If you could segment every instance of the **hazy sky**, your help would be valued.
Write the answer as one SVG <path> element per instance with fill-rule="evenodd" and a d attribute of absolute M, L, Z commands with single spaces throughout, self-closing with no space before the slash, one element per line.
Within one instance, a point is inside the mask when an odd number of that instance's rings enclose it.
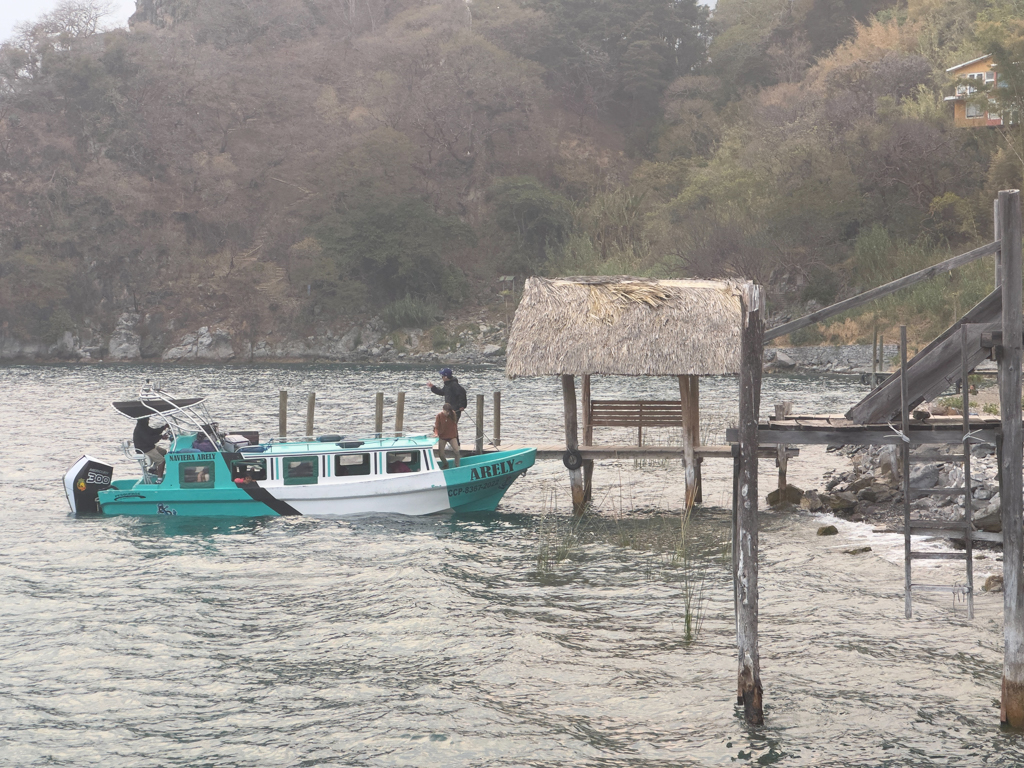
<path fill-rule="evenodd" d="M 33 21 L 54 8 L 60 0 L 0 0 L 0 41 L 6 40 L 12 35 L 14 26 L 20 22 Z M 109 28 L 121 26 L 126 27 L 128 17 L 135 11 L 135 0 L 110 0 L 110 5 L 115 9 L 113 13 L 105 19 L 105 26 Z"/>

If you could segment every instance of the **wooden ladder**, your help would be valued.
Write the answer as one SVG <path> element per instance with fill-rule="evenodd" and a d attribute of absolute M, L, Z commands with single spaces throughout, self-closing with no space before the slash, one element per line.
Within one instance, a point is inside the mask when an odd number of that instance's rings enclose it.
<path fill-rule="evenodd" d="M 901 325 L 901 396 L 903 475 L 905 552 L 905 614 L 908 619 L 912 616 L 912 591 L 950 592 L 966 597 L 968 618 L 973 619 L 974 612 L 973 565 L 973 542 L 985 537 L 974 531 L 972 516 L 970 431 L 968 369 L 966 329 L 961 325 L 962 438 L 960 442 L 961 452 L 947 455 L 931 450 L 912 456 L 909 435 L 910 414 L 907 372 L 906 327 Z M 910 486 L 910 467 L 912 462 L 941 462 L 962 463 L 964 481 L 962 487 L 946 488 L 915 488 Z M 910 520 L 910 496 L 926 495 L 964 496 L 964 519 L 959 521 Z M 966 585 L 938 585 L 915 583 L 912 579 L 912 563 L 916 560 L 963 560 L 966 567 Z M 940 552 L 913 551 L 912 535 L 919 535 L 964 539 L 965 552 Z"/>

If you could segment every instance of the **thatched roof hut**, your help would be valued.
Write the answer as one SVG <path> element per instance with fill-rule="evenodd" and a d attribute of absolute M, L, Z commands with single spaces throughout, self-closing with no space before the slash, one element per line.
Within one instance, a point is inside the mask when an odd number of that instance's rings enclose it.
<path fill-rule="evenodd" d="M 701 375 L 735 373 L 740 371 L 740 345 L 743 317 L 742 296 L 750 284 L 730 281 L 664 280 L 617 276 L 609 277 L 529 278 L 514 319 L 507 346 L 506 373 L 510 378 L 556 374 L 655 375 Z"/>

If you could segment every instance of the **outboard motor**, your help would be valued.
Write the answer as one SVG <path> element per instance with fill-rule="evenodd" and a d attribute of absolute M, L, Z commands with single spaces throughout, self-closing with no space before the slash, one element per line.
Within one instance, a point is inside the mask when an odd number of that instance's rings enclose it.
<path fill-rule="evenodd" d="M 66 493 L 73 515 L 96 514 L 101 512 L 98 502 L 98 493 L 111 487 L 113 466 L 86 455 L 79 459 L 65 475 L 64 480 Z"/>

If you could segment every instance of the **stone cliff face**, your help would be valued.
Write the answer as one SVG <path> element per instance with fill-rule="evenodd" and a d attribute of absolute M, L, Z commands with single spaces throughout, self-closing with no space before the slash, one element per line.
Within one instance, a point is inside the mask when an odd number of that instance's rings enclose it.
<path fill-rule="evenodd" d="M 137 24 L 144 23 L 152 25 L 158 28 L 169 28 L 186 19 L 194 12 L 200 0 L 136 0 L 136 12 L 128 19 L 129 29 L 134 29 Z"/>

